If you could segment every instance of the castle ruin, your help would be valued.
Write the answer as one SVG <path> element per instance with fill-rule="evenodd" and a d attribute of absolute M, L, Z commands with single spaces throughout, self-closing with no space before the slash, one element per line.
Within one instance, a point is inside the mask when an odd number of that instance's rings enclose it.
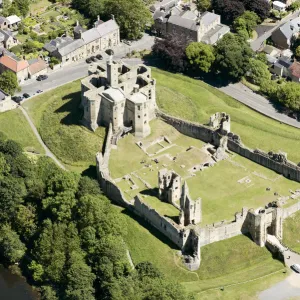
<path fill-rule="evenodd" d="M 94 131 L 100 125 L 108 127 L 112 122 L 113 133 L 117 133 L 121 135 L 128 132 L 132 132 L 135 136 L 143 138 L 150 134 L 150 129 L 149 122 L 155 118 L 156 101 L 155 96 L 155 81 L 151 76 L 151 69 L 142 64 L 133 67 L 121 62 L 113 61 L 112 57 L 105 63 L 100 63 L 96 66 L 92 66 L 89 70 L 89 76 L 85 78 L 81 81 L 81 105 L 84 109 L 84 113 L 82 123 Z"/>

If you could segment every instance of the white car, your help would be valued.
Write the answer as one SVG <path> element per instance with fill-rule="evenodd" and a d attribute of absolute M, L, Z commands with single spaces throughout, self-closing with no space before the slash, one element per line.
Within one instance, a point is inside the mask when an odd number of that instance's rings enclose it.
<path fill-rule="evenodd" d="M 300 265 L 298 264 L 294 264 L 291 266 L 291 270 L 292 268 L 295 272 L 300 273 Z"/>

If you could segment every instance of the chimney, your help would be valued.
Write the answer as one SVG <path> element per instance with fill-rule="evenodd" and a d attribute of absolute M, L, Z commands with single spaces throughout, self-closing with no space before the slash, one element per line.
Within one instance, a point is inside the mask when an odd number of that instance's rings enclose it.
<path fill-rule="evenodd" d="M 76 24 L 76 26 L 79 26 L 79 21 L 77 19 Z"/>
<path fill-rule="evenodd" d="M 99 23 L 100 19 L 100 15 L 97 15 L 97 20 Z"/>
<path fill-rule="evenodd" d="M 112 21 L 113 20 L 115 20 L 115 18 L 113 14 L 111 16 Z"/>
<path fill-rule="evenodd" d="M 79 37 L 81 40 L 82 36 L 82 30 L 79 30 Z"/>

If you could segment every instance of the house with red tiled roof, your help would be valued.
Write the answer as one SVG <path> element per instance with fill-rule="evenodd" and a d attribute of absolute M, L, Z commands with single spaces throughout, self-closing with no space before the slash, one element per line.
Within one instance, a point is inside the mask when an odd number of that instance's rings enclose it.
<path fill-rule="evenodd" d="M 29 65 L 27 60 L 18 59 L 4 54 L 0 59 L 0 73 L 2 73 L 7 70 L 9 70 L 16 74 L 16 75 L 18 79 L 19 83 L 21 83 L 28 78 L 29 74 Z"/>
<path fill-rule="evenodd" d="M 298 82 L 299 84 L 300 80 L 300 63 L 296 61 L 294 62 L 293 63 L 289 68 L 290 76 L 290 78 L 293 80 L 291 81 Z"/>

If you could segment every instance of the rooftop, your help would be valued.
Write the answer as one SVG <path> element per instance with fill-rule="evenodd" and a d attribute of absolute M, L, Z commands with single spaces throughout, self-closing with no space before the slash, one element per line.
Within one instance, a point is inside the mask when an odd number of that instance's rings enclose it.
<path fill-rule="evenodd" d="M 289 69 L 292 75 L 298 78 L 300 78 L 300 63 L 298 62 L 294 62 L 290 67 Z"/>
<path fill-rule="evenodd" d="M 21 20 L 18 16 L 14 15 L 7 17 L 7 19 L 11 25 L 15 24 L 16 23 L 21 22 Z"/>
<path fill-rule="evenodd" d="M 293 35 L 294 34 L 298 32 L 300 28 L 300 17 L 296 17 L 298 18 L 295 18 L 290 21 L 289 21 L 283 25 L 277 30 L 279 30 L 284 34 L 287 39 L 290 39 Z"/>
<path fill-rule="evenodd" d="M 11 57 L 6 55 L 5 55 L 0 58 L 0 64 L 2 64 L 2 65 L 16 73 L 22 71 L 20 70 L 26 69 L 29 65 L 27 61 L 26 60 L 22 60 L 18 61 Z"/>

